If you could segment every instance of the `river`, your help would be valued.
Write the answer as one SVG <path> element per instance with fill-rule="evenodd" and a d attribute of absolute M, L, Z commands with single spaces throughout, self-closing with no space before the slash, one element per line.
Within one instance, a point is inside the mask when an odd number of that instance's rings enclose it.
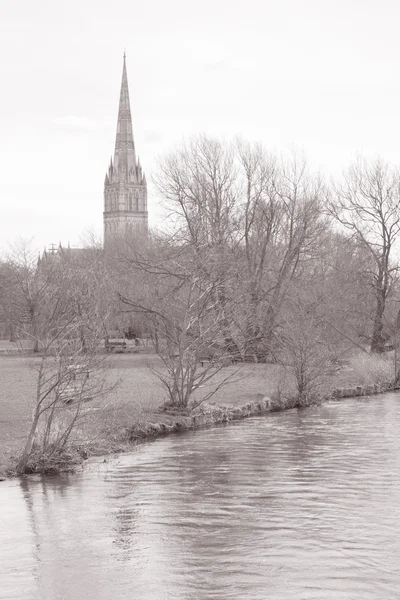
<path fill-rule="evenodd" d="M 0 598 L 10 600 L 247 600 L 398 600 L 400 593 L 400 394 L 388 394 L 367 399 L 354 399 L 239 421 L 227 426 L 167 437 L 138 447 L 133 453 L 110 459 L 108 463 L 90 463 L 82 473 L 49 478 L 32 477 L 0 483 Z"/>

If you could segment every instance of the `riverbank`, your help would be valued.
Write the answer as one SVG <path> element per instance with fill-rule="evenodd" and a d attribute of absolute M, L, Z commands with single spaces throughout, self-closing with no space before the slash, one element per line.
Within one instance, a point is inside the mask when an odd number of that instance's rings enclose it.
<path fill-rule="evenodd" d="M 127 444 L 127 432 L 136 429 L 140 438 L 149 423 L 162 422 L 168 427 L 177 419 L 158 410 L 166 399 L 164 390 L 151 369 L 161 367 L 160 360 L 155 355 L 137 354 L 111 355 L 109 375 L 111 381 L 118 383 L 117 388 L 108 396 L 106 406 L 99 408 L 96 402 L 90 403 L 91 414 L 89 419 L 77 429 L 72 440 L 73 444 L 84 456 L 94 454 L 105 454 L 112 452 L 125 451 Z M 32 357 L 10 356 L 0 356 L 0 472 L 6 472 L 13 466 L 22 450 L 31 421 L 33 400 L 35 396 L 35 371 L 40 359 Z M 278 365 L 262 365 L 246 364 L 239 367 L 239 374 L 237 365 L 224 368 L 215 381 L 217 383 L 228 375 L 233 375 L 234 385 L 227 386 L 219 390 L 211 400 L 217 404 L 232 406 L 240 405 L 256 400 L 264 395 L 271 395 L 279 388 L 286 390 L 290 389 L 290 383 L 286 373 Z M 211 384 L 200 389 L 196 397 L 198 401 L 210 391 Z"/>
<path fill-rule="evenodd" d="M 50 475 L 62 472 L 73 472 L 83 464 L 88 458 L 130 452 L 139 444 L 172 434 L 181 433 L 191 430 L 195 430 L 226 423 L 254 416 L 301 407 L 294 396 L 290 398 L 278 398 L 260 397 L 258 400 L 239 405 L 204 404 L 189 414 L 161 412 L 152 414 L 154 420 L 146 422 L 139 422 L 132 425 L 107 434 L 101 439 L 94 441 L 76 441 L 70 444 L 68 449 L 60 456 L 55 457 L 48 461 L 38 454 L 33 453 L 26 469 L 26 474 L 42 473 Z M 7 471 L 8 476 L 17 475 L 11 467 Z"/>
<path fill-rule="evenodd" d="M 227 422 L 273 411 L 284 410 L 298 406 L 289 372 L 278 365 L 242 365 L 233 385 L 223 388 L 212 399 L 212 404 L 204 404 L 191 414 L 172 414 L 159 409 L 165 398 L 162 387 L 149 368 L 159 359 L 153 356 L 121 355 L 112 357 L 114 379 L 121 381 L 106 410 L 94 411 L 87 423 L 77 430 L 67 452 L 57 461 L 46 464 L 34 456 L 28 470 L 54 472 L 67 468 L 75 469 L 88 457 L 131 451 L 136 444 L 169 434 Z M 34 374 L 26 359 L 19 357 L 8 357 L 0 360 L 1 409 L 0 418 L 0 473 L 10 473 L 23 444 L 30 421 L 29 399 L 33 397 L 35 386 Z M 327 383 L 323 398 L 341 398 L 377 394 L 391 389 L 389 384 L 382 382 L 371 384 L 356 385 L 360 374 L 350 369 L 335 373 Z M 230 373 L 234 374 L 237 366 L 224 368 L 223 378 Z M 200 392 L 206 394 L 209 389 L 205 389 Z"/>
<path fill-rule="evenodd" d="M 238 405 L 203 404 L 189 415 L 159 413 L 158 420 L 144 424 L 137 424 L 125 430 L 124 435 L 128 444 L 146 441 L 174 433 L 178 433 L 194 429 L 199 429 L 268 413 L 279 412 L 296 408 L 304 408 L 331 400 L 372 396 L 396 390 L 400 387 L 394 387 L 390 382 L 370 385 L 358 386 L 347 388 L 335 388 L 324 397 L 314 399 L 309 403 L 303 403 L 296 395 L 286 396 L 277 395 L 273 397 L 261 396 L 257 400 Z"/>
<path fill-rule="evenodd" d="M 356 386 L 352 388 L 338 388 L 333 390 L 331 394 L 305 405 L 294 396 L 290 397 L 262 397 L 257 400 L 240 405 L 228 405 L 204 404 L 190 414 L 184 414 L 154 413 L 155 420 L 144 423 L 137 423 L 131 426 L 120 429 L 117 433 L 107 435 L 102 441 L 98 440 L 94 443 L 87 442 L 72 444 L 64 454 L 50 461 L 44 461 L 42 457 L 33 455 L 27 467 L 26 474 L 39 472 L 49 475 L 67 471 L 73 472 L 82 466 L 87 459 L 102 456 L 106 457 L 114 454 L 130 452 L 139 444 L 152 441 L 158 438 L 191 430 L 196 430 L 256 416 L 319 404 L 329 400 L 371 396 L 384 393 L 398 389 L 388 383 L 365 386 Z M 16 475 L 11 468 L 7 475 Z"/>

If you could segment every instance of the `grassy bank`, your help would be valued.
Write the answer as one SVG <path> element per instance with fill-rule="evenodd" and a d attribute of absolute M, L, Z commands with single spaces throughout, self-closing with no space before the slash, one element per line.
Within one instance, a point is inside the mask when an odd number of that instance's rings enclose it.
<path fill-rule="evenodd" d="M 159 365 L 159 359 L 153 355 L 139 354 L 124 354 L 111 357 L 110 379 L 120 383 L 108 399 L 107 408 L 99 411 L 93 410 L 89 420 L 74 433 L 73 444 L 85 455 L 89 453 L 101 454 L 116 451 L 126 445 L 126 432 L 133 429 L 144 430 L 149 423 L 160 422 L 170 425 L 173 420 L 172 416 L 159 413 L 159 408 L 165 399 L 165 393 L 159 381 L 149 368 L 149 365 Z M 7 355 L 0 357 L 0 472 L 7 470 L 21 451 L 30 425 L 35 388 L 35 375 L 31 367 L 39 362 L 38 358 Z M 211 400 L 218 404 L 234 406 L 255 400 L 264 395 L 270 395 L 283 386 L 283 382 L 287 377 L 280 367 L 273 365 L 258 365 L 246 364 L 240 369 L 240 373 L 234 379 L 236 383 L 221 389 Z M 236 366 L 226 367 L 220 375 L 221 379 L 237 370 Z M 206 386 L 197 394 L 200 398 L 208 392 L 210 387 Z"/>
<path fill-rule="evenodd" d="M 38 453 L 33 452 L 25 472 L 32 473 L 56 474 L 67 471 L 75 471 L 78 466 L 89 457 L 102 456 L 132 451 L 135 446 L 143 442 L 148 441 L 174 433 L 180 433 L 191 430 L 203 428 L 266 413 L 294 408 L 298 405 L 295 397 L 289 398 L 276 398 L 262 397 L 257 400 L 239 405 L 230 405 L 204 404 L 190 414 L 152 413 L 152 421 L 136 422 L 129 426 L 125 425 L 115 430 L 105 430 L 95 439 L 89 440 L 78 434 L 64 453 L 49 460 Z M 17 474 L 10 467 L 7 475 Z"/>
<path fill-rule="evenodd" d="M 229 421 L 274 410 L 281 410 L 295 406 L 294 382 L 289 371 L 276 365 L 244 364 L 234 378 L 234 383 L 219 390 L 212 400 L 212 404 L 202 405 L 192 414 L 169 414 L 159 410 L 166 397 L 160 383 L 148 367 L 158 363 L 158 358 L 151 355 L 135 355 L 128 354 L 113 356 L 110 377 L 120 383 L 109 399 L 107 408 L 98 411 L 94 405 L 89 419 L 75 431 L 68 450 L 63 456 L 48 465 L 41 463 L 40 457 L 32 456 L 32 470 L 39 468 L 50 472 L 66 465 L 73 467 L 89 456 L 127 451 L 140 441 L 171 433 Z M 31 367 L 38 359 L 15 356 L 0 357 L 0 473 L 9 471 L 22 449 L 30 423 L 33 399 L 35 394 L 35 377 Z M 368 394 L 386 390 L 384 380 L 388 375 L 385 364 L 374 372 L 368 359 L 357 359 L 352 366 L 337 372 L 327 380 L 323 395 L 339 397 Z M 226 367 L 219 376 L 223 378 L 236 371 L 237 366 Z M 206 386 L 197 394 L 201 398 L 210 389 Z"/>

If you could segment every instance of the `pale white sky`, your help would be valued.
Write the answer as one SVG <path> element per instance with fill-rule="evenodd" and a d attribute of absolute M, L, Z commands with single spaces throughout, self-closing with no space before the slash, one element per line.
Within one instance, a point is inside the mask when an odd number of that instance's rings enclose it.
<path fill-rule="evenodd" d="M 238 134 L 278 150 L 295 145 L 304 150 L 317 169 L 337 174 L 357 153 L 376 154 L 400 163 L 400 47 L 399 36 L 400 4 L 395 0 L 200 0 L 0 0 L 0 207 L 0 249 L 20 237 L 34 237 L 39 248 L 54 242 L 77 244 L 84 229 L 102 231 L 103 181 L 114 143 L 123 52 L 126 47 L 133 125 L 137 150 L 149 180 L 156 156 L 166 151 L 185 136 L 201 132 L 230 138 Z M 158 209 L 149 197 L 150 223 L 157 223 Z"/>

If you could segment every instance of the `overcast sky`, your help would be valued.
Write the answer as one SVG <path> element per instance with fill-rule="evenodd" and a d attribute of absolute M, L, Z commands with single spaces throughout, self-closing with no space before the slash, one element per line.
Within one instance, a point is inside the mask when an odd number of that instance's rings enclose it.
<path fill-rule="evenodd" d="M 0 248 L 17 239 L 34 237 L 37 247 L 59 242 L 77 245 L 84 229 L 102 230 L 103 192 L 104 177 L 114 145 L 123 53 L 126 48 L 131 106 L 136 147 L 147 175 L 151 176 L 156 156 L 167 151 L 184 136 L 201 132 L 230 138 L 238 134 L 278 150 L 294 146 L 303 149 L 317 169 L 336 174 L 359 152 L 369 155 L 379 154 L 400 164 L 400 55 L 399 28 L 400 4 L 394 0 L 200 0 L 21 0 L 0 0 L 0 199 L 1 205 Z M 150 195 L 149 202 L 150 223 L 156 224 L 158 211 Z"/>

